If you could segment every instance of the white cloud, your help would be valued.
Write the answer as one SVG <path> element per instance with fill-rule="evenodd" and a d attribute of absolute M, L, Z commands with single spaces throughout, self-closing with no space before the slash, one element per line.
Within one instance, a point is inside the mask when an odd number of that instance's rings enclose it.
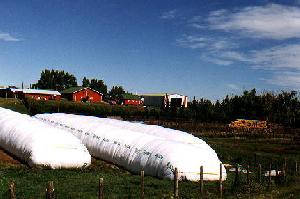
<path fill-rule="evenodd" d="M 176 17 L 177 11 L 175 8 L 174 10 L 172 10 L 162 13 L 162 16 L 161 14 L 160 18 L 165 19 L 174 19 Z"/>
<path fill-rule="evenodd" d="M 15 37 L 14 37 L 8 33 L 1 33 L 0 31 L 0 40 L 5 41 L 20 41 L 20 39 L 19 39 Z"/>
<path fill-rule="evenodd" d="M 300 71 L 300 44 L 292 44 L 288 45 L 284 45 L 278 46 L 272 48 L 255 51 L 252 51 L 251 55 L 250 56 L 250 60 L 251 64 L 252 64 L 258 68 L 269 69 L 277 70 L 280 69 L 284 69 L 289 70 L 291 69 Z"/>
<path fill-rule="evenodd" d="M 208 50 L 215 51 L 226 49 L 231 49 L 236 48 L 236 44 L 226 39 L 222 38 L 213 38 L 201 36 L 191 35 L 186 35 L 181 38 L 176 40 L 176 42 L 179 46 L 187 48 L 195 49 L 204 48 Z"/>
<path fill-rule="evenodd" d="M 233 61 L 220 58 L 207 54 L 206 55 L 202 55 L 201 58 L 201 59 L 206 61 L 209 62 L 219 65 L 227 66 L 233 64 Z"/>
<path fill-rule="evenodd" d="M 282 73 L 275 73 L 275 74 L 272 79 L 269 79 L 265 80 L 267 83 L 277 85 L 286 87 L 294 89 L 300 89 L 300 73 L 298 72 L 284 72 Z"/>
<path fill-rule="evenodd" d="M 278 40 L 294 38 L 300 38 L 300 7 L 295 7 L 276 4 L 269 4 L 265 6 L 258 6 L 246 7 L 232 12 L 229 10 L 217 10 L 210 13 L 207 19 L 208 24 L 209 28 L 218 30 L 229 31 L 236 31 L 247 37 L 258 38 L 274 39 Z"/>
<path fill-rule="evenodd" d="M 230 83 L 231 84 L 227 84 L 227 87 L 233 90 L 241 90 L 241 89 L 238 85 Z"/>

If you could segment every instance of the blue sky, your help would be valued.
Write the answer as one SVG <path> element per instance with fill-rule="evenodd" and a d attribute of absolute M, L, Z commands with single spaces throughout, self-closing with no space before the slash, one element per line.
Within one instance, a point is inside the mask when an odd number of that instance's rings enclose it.
<path fill-rule="evenodd" d="M 110 87 L 114 85 L 123 85 L 127 91 L 137 93 L 168 92 L 175 92 L 198 98 L 202 97 L 214 100 L 223 98 L 226 94 L 239 93 L 244 89 L 256 88 L 260 91 L 269 90 L 275 91 L 284 90 L 299 90 L 300 86 L 300 0 L 268 1 L 255 1 L 233 0 L 229 1 L 197 0 L 170 0 L 132 1 L 104 0 L 100 1 L 82 0 L 23 1 L 3 0 L 0 4 L 0 85 L 16 85 L 20 86 L 22 81 L 27 85 L 34 83 L 38 80 L 41 72 L 44 68 L 65 70 L 75 75 L 80 83 L 83 77 L 103 79 Z"/>

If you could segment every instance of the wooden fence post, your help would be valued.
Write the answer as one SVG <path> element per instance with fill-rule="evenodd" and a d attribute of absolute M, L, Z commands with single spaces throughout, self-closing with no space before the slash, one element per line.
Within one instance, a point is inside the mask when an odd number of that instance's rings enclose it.
<path fill-rule="evenodd" d="M 103 178 L 100 178 L 99 181 L 99 192 L 98 199 L 103 199 L 104 197 L 104 192 L 103 194 L 104 186 L 104 182 Z"/>
<path fill-rule="evenodd" d="M 145 198 L 144 185 L 144 171 L 141 171 L 141 199 L 144 199 Z"/>
<path fill-rule="evenodd" d="M 261 182 L 262 168 L 260 163 L 258 166 L 258 180 L 260 184 Z"/>
<path fill-rule="evenodd" d="M 223 191 L 222 176 L 222 163 L 220 163 L 220 171 L 219 186 L 220 198 L 223 198 Z"/>
<path fill-rule="evenodd" d="M 249 174 L 250 170 L 249 172 L 250 168 L 249 163 L 247 166 L 247 183 L 249 186 L 250 183 L 250 179 Z"/>
<path fill-rule="evenodd" d="M 276 167 L 276 181 L 275 181 L 277 185 L 279 181 L 278 177 L 279 179 L 278 166 L 277 164 Z"/>
<path fill-rule="evenodd" d="M 282 175 L 283 183 L 285 183 L 286 175 L 285 165 L 284 163 L 282 170 Z"/>
<path fill-rule="evenodd" d="M 237 173 L 239 173 L 238 169 L 238 165 L 236 165 L 235 168 L 235 179 L 234 183 L 236 187 L 239 183 L 239 174 Z"/>
<path fill-rule="evenodd" d="M 178 199 L 176 198 L 178 198 L 178 170 L 179 169 L 175 168 L 174 175 L 174 198 Z"/>
<path fill-rule="evenodd" d="M 47 184 L 46 193 L 46 199 L 54 199 L 54 185 L 53 181 L 49 181 Z"/>
<path fill-rule="evenodd" d="M 284 168 L 285 172 L 285 174 L 286 176 L 288 172 L 287 165 L 287 158 L 285 156 L 284 161 L 284 166 L 285 170 Z"/>
<path fill-rule="evenodd" d="M 16 189 L 15 191 L 16 187 L 15 189 L 15 184 L 12 180 L 9 184 L 9 199 L 16 199 Z"/>
<path fill-rule="evenodd" d="M 204 188 L 203 179 L 203 166 L 200 166 L 200 182 L 199 180 L 200 184 L 200 195 L 202 199 L 203 197 Z"/>
<path fill-rule="evenodd" d="M 271 187 L 271 175 L 272 165 L 270 162 L 269 170 L 269 174 L 268 178 L 269 176 L 268 181 L 268 189 L 272 188 Z"/>
<path fill-rule="evenodd" d="M 296 159 L 295 164 L 295 176 L 298 176 L 298 163 Z"/>

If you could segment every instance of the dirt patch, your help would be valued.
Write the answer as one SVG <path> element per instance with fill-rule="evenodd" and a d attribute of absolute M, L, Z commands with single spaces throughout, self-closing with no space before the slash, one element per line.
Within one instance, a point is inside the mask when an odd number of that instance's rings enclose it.
<path fill-rule="evenodd" d="M 17 164 L 21 164 L 20 161 L 10 155 L 2 149 L 0 147 L 0 163 L 4 163 Z"/>

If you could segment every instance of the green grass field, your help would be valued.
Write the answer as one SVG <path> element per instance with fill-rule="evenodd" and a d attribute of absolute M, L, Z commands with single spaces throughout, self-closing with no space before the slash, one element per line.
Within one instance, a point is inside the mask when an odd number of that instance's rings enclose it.
<path fill-rule="evenodd" d="M 24 164 L 12 164 L 0 160 L 0 198 L 8 198 L 8 183 L 13 180 L 16 184 L 17 198 L 24 198 L 28 199 L 45 198 L 45 192 L 47 181 L 54 181 L 56 198 L 97 199 L 98 183 L 100 177 L 104 177 L 104 194 L 105 198 L 139 198 L 140 190 L 140 176 L 132 174 L 125 170 L 116 166 L 94 158 L 91 166 L 81 170 L 67 169 L 54 170 L 31 168 Z M 286 157 L 288 171 L 287 182 L 283 183 L 275 183 L 275 179 L 272 179 L 272 186 L 268 190 L 267 181 L 267 177 L 263 177 L 262 183 L 257 183 L 257 173 L 250 174 L 250 189 L 252 198 L 300 198 L 300 176 L 294 176 L 294 167 L 296 159 L 300 163 L 300 153 L 299 146 L 289 139 L 269 139 L 261 138 L 257 139 L 241 138 L 210 138 L 203 138 L 218 154 L 223 163 L 228 163 L 232 164 L 237 163 L 244 166 L 250 163 L 250 170 L 254 172 L 258 163 L 262 164 L 264 173 L 272 161 L 273 167 L 277 165 L 281 167 Z M 172 198 L 173 190 L 173 182 L 169 180 L 164 180 L 146 176 L 145 179 L 145 198 Z M 239 184 L 233 187 L 235 177 L 234 173 L 228 171 L 228 178 L 224 183 L 224 198 L 249 198 L 247 182 L 245 173 L 239 177 Z M 192 182 L 179 182 L 179 194 L 180 198 L 199 198 L 199 187 L 198 183 Z M 24 113 L 28 113 L 25 107 L 20 101 L 13 99 L 0 99 L 0 106 Z M 218 182 L 205 182 L 205 198 L 218 198 Z"/>
<path fill-rule="evenodd" d="M 19 112 L 24 114 L 28 114 L 28 111 L 24 104 L 23 104 L 21 100 L 12 98 L 6 98 L 8 99 L 2 98 L 0 98 L 0 107 L 1 107 L 13 110 L 14 111 Z"/>

